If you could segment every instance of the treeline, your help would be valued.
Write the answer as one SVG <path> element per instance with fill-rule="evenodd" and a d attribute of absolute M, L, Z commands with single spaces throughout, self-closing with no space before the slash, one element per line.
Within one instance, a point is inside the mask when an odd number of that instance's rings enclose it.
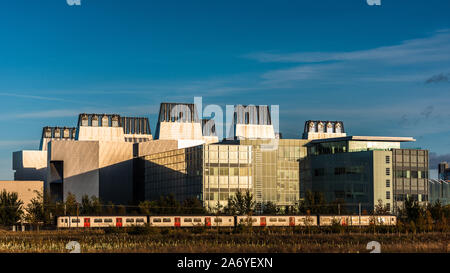
<path fill-rule="evenodd" d="M 158 200 L 141 202 L 136 205 L 116 205 L 110 202 L 105 204 L 97 197 L 84 195 L 79 204 L 76 200 L 75 195 L 68 193 L 65 202 L 57 202 L 52 200 L 48 194 L 44 195 L 38 192 L 28 205 L 24 206 L 22 201 L 18 197 L 17 193 L 9 193 L 3 190 L 0 194 L 0 226 L 8 227 L 23 222 L 33 225 L 53 225 L 55 216 L 66 215 L 74 216 L 81 215 L 174 215 L 192 214 L 201 215 L 213 213 L 219 215 L 252 215 L 257 214 L 256 203 L 250 191 L 242 192 L 238 191 L 233 197 L 229 198 L 226 206 L 222 206 L 219 202 L 210 210 L 205 209 L 201 201 L 196 198 L 189 198 L 181 202 L 177 201 L 173 195 L 161 196 Z M 407 200 L 402 208 L 398 213 L 398 222 L 397 229 L 405 231 L 417 232 L 436 231 L 444 231 L 448 230 L 450 219 L 450 205 L 445 206 L 438 202 L 424 206 L 415 201 Z M 262 213 L 274 215 L 296 215 L 339 214 L 343 215 L 348 214 L 346 210 L 347 205 L 341 201 L 327 203 L 322 193 L 307 192 L 304 200 L 292 206 L 279 207 L 270 201 L 262 205 Z M 389 214 L 389 209 L 379 201 L 371 215 L 382 215 Z M 362 215 L 368 215 L 367 211 L 362 211 Z"/>

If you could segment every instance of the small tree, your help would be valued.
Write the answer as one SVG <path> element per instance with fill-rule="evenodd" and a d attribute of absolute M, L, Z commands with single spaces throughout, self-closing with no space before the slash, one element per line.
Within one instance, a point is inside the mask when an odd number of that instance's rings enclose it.
<path fill-rule="evenodd" d="M 153 201 L 146 200 L 139 203 L 139 210 L 141 214 L 148 215 L 152 214 L 153 210 L 154 212 L 155 202 Z"/>
<path fill-rule="evenodd" d="M 113 202 L 109 201 L 107 205 L 106 206 L 105 210 L 107 215 L 114 215 L 115 213 L 115 206 Z"/>
<path fill-rule="evenodd" d="M 46 213 L 44 207 L 44 201 L 43 194 L 38 191 L 35 191 L 35 192 L 37 196 L 31 199 L 30 203 L 29 203 L 25 209 L 27 213 L 25 216 L 25 220 L 29 223 L 35 226 L 37 226 L 42 223 L 46 223 Z"/>
<path fill-rule="evenodd" d="M 92 203 L 88 195 L 83 195 L 82 198 L 81 204 L 81 208 L 80 213 L 83 215 L 89 215 L 93 214 L 94 210 Z"/>
<path fill-rule="evenodd" d="M 102 215 L 103 211 L 103 206 L 101 201 L 99 197 L 93 196 L 91 196 L 93 211 L 94 214 L 97 215 Z"/>
<path fill-rule="evenodd" d="M 198 199 L 194 197 L 195 198 L 189 198 L 183 201 L 182 210 L 184 210 L 184 213 L 189 214 L 204 214 L 207 212 L 206 211 L 201 201 Z"/>
<path fill-rule="evenodd" d="M 243 193 L 241 191 L 237 191 L 235 195 L 232 197 L 228 199 L 228 203 L 226 207 L 225 208 L 226 213 L 232 215 L 250 215 L 254 212 L 255 206 L 256 203 L 253 201 L 253 197 L 251 193 L 247 190 L 245 194 L 241 194 Z"/>
<path fill-rule="evenodd" d="M 263 213 L 266 214 L 274 214 L 274 215 L 279 213 L 279 209 L 273 202 L 269 201 L 264 205 L 263 209 Z"/>
<path fill-rule="evenodd" d="M 390 211 L 387 205 L 383 205 L 383 201 L 380 199 L 379 198 L 377 206 L 376 204 L 374 210 L 374 215 L 386 215 L 390 214 Z"/>
<path fill-rule="evenodd" d="M 18 199 L 18 194 L 15 192 L 10 193 L 3 190 L 0 194 L 0 225 L 7 226 L 15 225 L 20 221 L 23 214 L 22 206 L 23 202 Z"/>
<path fill-rule="evenodd" d="M 65 209 L 66 215 L 70 215 L 72 216 L 77 214 L 77 211 L 78 203 L 77 203 L 75 195 L 69 192 L 66 198 L 65 207 Z"/>
<path fill-rule="evenodd" d="M 126 215 L 126 207 L 123 205 L 118 205 L 116 209 L 117 210 L 117 214 L 120 215 Z"/>

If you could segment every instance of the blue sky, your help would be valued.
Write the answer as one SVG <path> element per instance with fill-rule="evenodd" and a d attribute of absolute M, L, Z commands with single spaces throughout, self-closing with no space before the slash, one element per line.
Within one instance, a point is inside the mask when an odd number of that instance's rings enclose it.
<path fill-rule="evenodd" d="M 81 0 L 81 6 L 68 6 L 65 0 L 14 0 L 2 5 L 0 14 L 0 179 L 12 179 L 11 153 L 17 150 L 38 148 L 41 131 L 44 126 L 75 126 L 78 112 L 115 113 L 149 117 L 154 132 L 159 103 L 163 101 L 193 102 L 193 96 L 203 96 L 203 104 L 278 104 L 280 108 L 280 129 L 285 137 L 295 138 L 301 135 L 305 119 L 343 120 L 348 134 L 356 135 L 414 136 L 418 141 L 404 146 L 430 149 L 434 163 L 438 159 L 450 159 L 450 15 L 450 1 L 381 0 L 382 6 L 368 6 L 365 0 L 266 1 L 262 0 L 207 0 L 160 1 L 126 0 Z"/>

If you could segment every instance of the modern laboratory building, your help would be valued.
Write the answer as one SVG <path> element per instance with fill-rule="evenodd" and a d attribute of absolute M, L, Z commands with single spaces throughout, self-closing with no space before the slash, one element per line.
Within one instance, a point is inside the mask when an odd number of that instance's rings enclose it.
<path fill-rule="evenodd" d="M 349 205 L 361 202 L 366 210 L 372 210 L 380 199 L 393 211 L 406 198 L 412 198 L 425 203 L 428 199 L 428 150 L 401 149 L 400 143 L 414 140 L 413 138 L 348 136 L 342 121 L 310 120 L 305 122 L 302 138 L 284 140 L 274 126 L 272 110 L 269 106 L 236 105 L 226 139 L 218 140 L 215 120 L 199 116 L 200 110 L 196 104 L 186 103 L 161 103 L 155 132 L 152 136 L 148 117 L 126 117 L 115 114 L 79 114 L 77 127 L 43 127 L 40 149 L 33 151 L 20 151 L 13 153 L 13 168 L 15 172 L 15 180 L 40 180 L 56 200 L 65 200 L 69 193 L 75 194 L 78 201 L 85 195 L 98 197 L 105 202 L 120 204 L 135 204 L 144 200 L 154 200 L 163 195 L 173 194 L 179 202 L 194 196 L 202 201 L 205 207 L 213 209 L 218 205 L 225 206 L 228 199 L 238 191 L 249 190 L 253 195 L 259 212 L 268 201 L 280 207 L 296 205 L 308 191 L 322 192 L 328 201 L 342 200 Z"/>
<path fill-rule="evenodd" d="M 305 196 L 306 191 L 319 192 L 323 193 L 327 202 L 339 200 L 345 203 L 348 210 L 353 211 L 358 210 L 360 203 L 363 209 L 370 211 L 378 204 L 379 200 L 391 211 L 396 211 L 403 203 L 406 198 L 411 198 L 420 202 L 428 202 L 428 150 L 401 149 L 400 143 L 405 142 L 416 141 L 412 138 L 404 137 L 344 136 L 346 137 L 318 139 L 313 140 L 307 144 L 308 150 L 308 156 L 301 161 L 300 166 L 301 171 L 300 186 L 301 197 Z"/>

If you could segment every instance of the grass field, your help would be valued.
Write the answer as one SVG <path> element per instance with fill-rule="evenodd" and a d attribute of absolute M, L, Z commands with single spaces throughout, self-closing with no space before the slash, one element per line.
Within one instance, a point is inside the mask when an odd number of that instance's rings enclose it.
<path fill-rule="evenodd" d="M 71 241 L 76 241 L 80 243 L 82 253 L 110 252 L 123 253 L 137 253 L 142 252 L 155 253 L 173 253 L 177 252 L 196 253 L 239 253 L 243 252 L 268 253 L 318 253 L 322 252 L 331 253 L 369 253 L 366 247 L 368 242 L 377 240 L 381 245 L 381 252 L 433 252 L 448 253 L 450 249 L 450 233 L 442 233 L 400 234 L 391 233 L 379 234 L 357 233 L 350 232 L 325 234 L 298 232 L 288 229 L 243 231 L 236 233 L 229 230 L 175 230 L 154 229 L 145 231 L 132 229 L 119 231 L 113 230 L 70 230 L 58 231 L 22 232 L 0 231 L 0 252 L 9 252 L 18 253 L 22 252 L 57 253 L 70 252 L 66 248 L 66 244 Z"/>

